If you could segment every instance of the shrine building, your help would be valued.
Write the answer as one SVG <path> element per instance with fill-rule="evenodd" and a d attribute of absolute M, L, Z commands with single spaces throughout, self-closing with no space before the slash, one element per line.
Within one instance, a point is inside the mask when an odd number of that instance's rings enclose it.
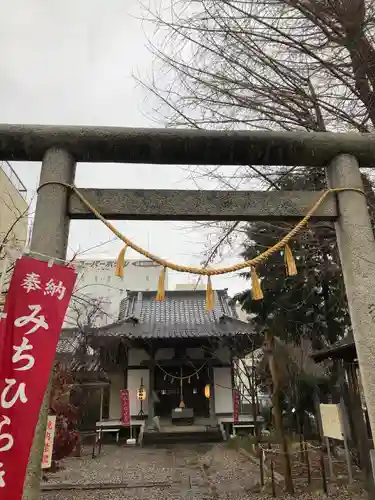
<path fill-rule="evenodd" d="M 122 410 L 120 392 L 124 388 L 129 389 L 131 424 L 137 434 L 140 443 L 156 435 L 175 431 L 218 433 L 224 439 L 233 431 L 234 415 L 233 400 L 235 360 L 243 357 L 254 348 L 255 335 L 252 324 L 240 320 L 225 290 L 215 290 L 215 304 L 212 312 L 207 312 L 205 304 L 205 290 L 176 290 L 166 292 L 165 300 L 157 302 L 154 291 L 141 292 L 129 291 L 126 298 L 121 301 L 118 321 L 98 328 L 90 328 L 85 332 L 86 342 L 98 356 L 100 371 L 105 373 L 108 384 L 100 399 L 100 415 L 96 425 L 104 431 L 116 430 L 121 427 Z M 57 349 L 61 356 L 68 339 L 76 338 L 83 333 L 73 329 L 64 329 Z M 251 428 L 253 421 L 252 416 L 241 415 L 238 425 Z"/>

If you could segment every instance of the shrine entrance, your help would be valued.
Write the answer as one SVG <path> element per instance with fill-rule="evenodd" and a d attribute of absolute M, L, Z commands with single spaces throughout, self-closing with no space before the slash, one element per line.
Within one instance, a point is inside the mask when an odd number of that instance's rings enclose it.
<path fill-rule="evenodd" d="M 266 221 L 272 223 L 301 220 L 293 229 L 294 234 L 312 218 L 316 222 L 334 222 L 365 398 L 372 432 L 375 436 L 375 381 L 373 340 L 375 335 L 373 255 L 375 244 L 360 168 L 373 167 L 375 154 L 373 134 L 247 130 L 143 129 L 96 127 L 24 126 L 26 125 L 0 125 L 0 155 L 3 160 L 42 162 L 42 166 L 30 248 L 30 254 L 46 260 L 57 259 L 66 262 L 70 219 L 99 219 L 126 243 L 125 238 L 109 224 L 109 220 L 252 221 Z M 83 188 L 74 187 L 76 162 L 131 163 L 162 165 L 268 166 L 275 167 L 300 166 L 325 169 L 328 189 L 319 193 L 311 191 L 249 191 L 163 190 Z M 41 459 L 43 453 L 49 396 L 48 389 L 41 410 L 24 489 L 24 497 L 36 499 L 39 491 Z M 223 271 L 203 269 L 173 264 L 174 271 L 211 276 Z M 255 268 L 252 268 L 258 299 L 261 291 Z M 213 301 L 212 285 L 207 285 L 210 308 Z M 229 268 L 236 272 L 241 268 L 240 264 Z M 126 173 L 126 167 L 121 165 L 118 170 Z M 259 254 L 253 265 L 260 264 Z M 163 267 L 166 260 L 157 258 Z M 152 420 L 153 413 L 149 411 L 148 420 Z M 165 275 L 159 280 L 163 286 Z M 225 326 L 225 314 L 221 320 Z M 279 245 L 288 243 L 280 240 Z"/>
<path fill-rule="evenodd" d="M 209 417 L 210 413 L 209 408 L 209 400 L 205 395 L 205 389 L 206 385 L 210 384 L 209 371 L 206 365 L 199 370 L 186 364 L 179 367 L 175 366 L 165 367 L 156 366 L 155 371 L 155 392 L 159 401 L 154 403 L 154 408 L 155 414 L 161 418 L 171 418 L 172 411 L 180 406 L 182 400 L 186 408 L 192 409 L 195 417 Z"/>

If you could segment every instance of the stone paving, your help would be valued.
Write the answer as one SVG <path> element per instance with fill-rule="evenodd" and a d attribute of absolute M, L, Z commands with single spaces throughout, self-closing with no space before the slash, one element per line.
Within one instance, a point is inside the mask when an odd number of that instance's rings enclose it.
<path fill-rule="evenodd" d="M 139 485 L 139 488 L 113 490 L 44 492 L 41 500 L 97 500 L 114 500 L 126 498 L 154 500 L 218 498 L 224 494 L 226 498 L 248 498 L 246 493 L 250 491 L 258 480 L 258 470 L 254 465 L 241 455 L 223 445 L 181 445 L 163 449 L 157 448 L 138 448 L 105 446 L 100 457 L 92 459 L 88 454 L 81 458 L 71 458 L 64 460 L 62 470 L 53 474 L 49 474 L 47 484 L 62 483 L 72 483 L 76 484 L 109 482 L 114 483 L 126 482 L 130 485 Z M 166 483 L 167 487 L 140 487 L 151 482 Z"/>

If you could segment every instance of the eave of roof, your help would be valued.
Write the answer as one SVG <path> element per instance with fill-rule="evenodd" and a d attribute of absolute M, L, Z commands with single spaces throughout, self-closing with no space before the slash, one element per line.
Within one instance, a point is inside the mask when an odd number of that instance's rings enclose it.
<path fill-rule="evenodd" d="M 163 323 L 156 323 L 152 322 L 143 324 L 138 322 L 136 318 L 128 318 L 124 320 L 100 327 L 91 327 L 89 333 L 90 337 L 117 337 L 131 339 L 154 339 L 209 338 L 232 337 L 238 335 L 254 335 L 254 330 L 252 325 L 239 319 L 224 315 L 222 315 L 219 321 L 214 323 L 196 324 L 197 325 L 179 323 L 166 325 Z M 78 335 L 77 329 L 65 329 L 62 333 L 67 337 Z"/>
<path fill-rule="evenodd" d="M 335 343 L 328 347 L 319 351 L 312 353 L 311 357 L 317 362 L 323 361 L 327 359 L 349 359 L 354 360 L 357 356 L 355 343 L 354 338 L 352 333 L 349 334 Z"/>

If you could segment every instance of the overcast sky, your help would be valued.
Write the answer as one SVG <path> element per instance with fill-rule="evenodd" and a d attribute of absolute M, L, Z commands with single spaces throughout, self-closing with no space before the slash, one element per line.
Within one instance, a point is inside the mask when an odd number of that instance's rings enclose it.
<path fill-rule="evenodd" d="M 136 73 L 146 76 L 151 70 L 152 58 L 146 47 L 145 27 L 139 19 L 140 11 L 137 0 L 19 0 L 1 0 L 0 38 L 3 49 L 0 55 L 0 122 L 6 123 L 153 127 L 156 123 L 145 115 L 147 94 L 136 83 L 132 75 Z M 175 166 L 125 165 L 79 164 L 76 182 L 81 187 L 186 189 L 195 187 L 185 171 Z M 190 223 L 115 222 L 119 229 L 142 246 L 165 258 L 189 265 L 199 265 L 208 235 L 191 228 Z M 84 251 L 112 237 L 109 231 L 99 223 L 72 221 L 69 251 Z M 38 183 L 40 164 L 16 163 L 15 168 L 32 195 Z M 246 282 L 237 276 L 214 277 L 214 288 L 228 288 L 231 294 L 244 289 Z M 99 250 L 85 252 L 84 257 L 116 257 L 121 245 L 118 241 L 101 246 Z M 188 281 L 187 275 L 170 273 L 170 286 Z M 240 256 L 235 256 L 230 262 L 238 261 Z M 138 254 L 128 253 L 133 259 Z"/>

